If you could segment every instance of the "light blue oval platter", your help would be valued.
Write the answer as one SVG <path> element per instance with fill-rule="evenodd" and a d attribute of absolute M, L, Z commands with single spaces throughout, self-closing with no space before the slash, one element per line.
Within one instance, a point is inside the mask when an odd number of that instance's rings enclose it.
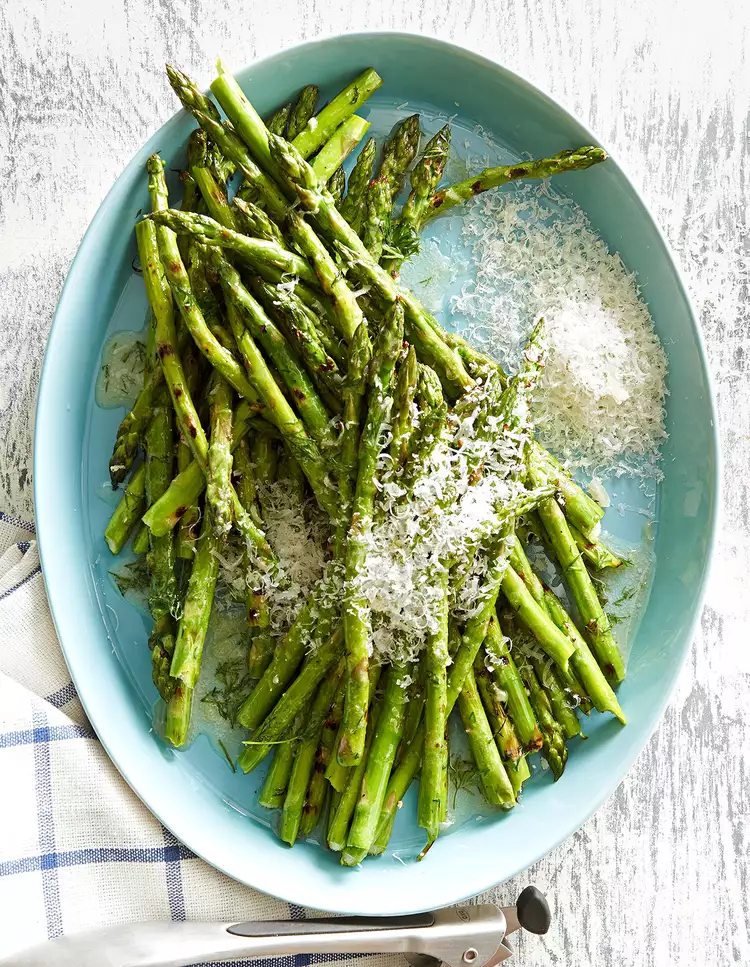
<path fill-rule="evenodd" d="M 422 844 L 411 797 L 399 814 L 390 852 L 351 872 L 314 842 L 283 847 L 269 828 L 269 816 L 255 804 L 263 776 L 234 774 L 213 741 L 202 735 L 182 754 L 169 749 L 151 727 L 154 702 L 145 618 L 119 595 L 108 572 L 114 563 L 101 536 L 112 507 L 103 497 L 111 445 L 123 410 L 98 408 L 93 397 L 103 344 L 114 331 L 144 326 L 146 299 L 130 265 L 136 253 L 132 227 L 148 204 L 144 163 L 157 150 L 171 168 L 181 168 L 192 121 L 182 110 L 152 137 L 123 172 L 94 218 L 68 275 L 48 342 L 37 408 L 34 473 L 36 511 L 44 573 L 55 623 L 77 689 L 96 732 L 123 776 L 146 804 L 179 839 L 208 862 L 238 880 L 296 904 L 343 913 L 381 915 L 422 911 L 465 899 L 522 871 L 574 832 L 616 788 L 648 740 L 665 707 L 685 659 L 699 611 L 712 548 L 717 511 L 717 449 L 714 411 L 702 340 L 681 278 L 663 237 L 640 198 L 615 161 L 555 181 L 555 188 L 582 207 L 599 233 L 637 277 L 669 359 L 668 433 L 658 503 L 653 586 L 632 649 L 620 698 L 630 724 L 625 728 L 596 713 L 586 723 L 589 739 L 573 747 L 564 777 L 556 784 L 541 769 L 512 813 L 494 816 L 467 811 L 441 838 L 423 862 L 412 859 Z M 470 52 L 435 40 L 405 34 L 371 33 L 325 39 L 278 53 L 238 73 L 239 81 L 262 115 L 289 99 L 305 83 L 316 82 L 327 99 L 364 67 L 375 66 L 385 83 L 360 113 L 372 121 L 372 135 L 385 136 L 398 118 L 419 110 L 429 132 L 451 117 L 456 148 L 508 161 L 530 155 L 538 157 L 596 141 L 591 133 L 552 100 L 516 75 Z M 604 525 L 616 537 L 633 539 L 645 519 L 609 508 Z M 436 219 L 432 234 L 452 230 Z M 618 500 L 632 503 L 637 486 Z"/>

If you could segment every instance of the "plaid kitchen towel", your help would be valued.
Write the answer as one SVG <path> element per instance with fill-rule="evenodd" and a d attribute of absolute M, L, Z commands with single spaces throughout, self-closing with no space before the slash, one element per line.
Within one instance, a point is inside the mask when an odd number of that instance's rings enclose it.
<path fill-rule="evenodd" d="M 117 773 L 86 720 L 58 643 L 47 603 L 33 524 L 0 514 L 0 778 L 2 782 L 2 806 L 0 810 L 0 958 L 44 940 L 122 922 L 145 920 L 206 920 L 303 919 L 307 912 L 243 886 L 208 866 L 181 844 L 152 816 Z M 345 956 L 297 956 L 257 962 L 274 967 L 301 967 L 323 961 L 331 965 L 353 959 Z M 362 967 L 402 967 L 401 957 L 357 957 Z"/>

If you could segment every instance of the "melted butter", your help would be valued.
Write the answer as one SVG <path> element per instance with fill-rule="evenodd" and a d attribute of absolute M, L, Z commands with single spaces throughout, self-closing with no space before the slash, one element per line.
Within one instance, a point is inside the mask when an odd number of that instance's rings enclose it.
<path fill-rule="evenodd" d="M 114 333 L 107 341 L 102 352 L 102 362 L 97 379 L 95 394 L 96 403 L 103 408 L 113 408 L 122 406 L 131 407 L 143 385 L 146 356 L 145 346 L 142 333 L 127 331 Z"/>

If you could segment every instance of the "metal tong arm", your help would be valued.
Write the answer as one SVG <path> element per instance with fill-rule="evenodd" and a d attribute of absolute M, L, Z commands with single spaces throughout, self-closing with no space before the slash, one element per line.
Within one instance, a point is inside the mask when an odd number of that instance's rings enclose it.
<path fill-rule="evenodd" d="M 114 926 L 77 936 L 66 937 L 45 943 L 0 962 L 1 967 L 182 967 L 189 963 L 208 963 L 242 957 L 252 958 L 307 953 L 381 953 L 396 952 L 420 954 L 445 962 L 450 967 L 484 967 L 506 958 L 503 942 L 508 924 L 504 911 L 493 904 L 444 909 L 421 915 L 381 919 L 356 917 L 301 921 L 273 921 L 253 923 L 186 923 L 148 922 Z M 518 926 L 515 907 L 506 911 L 513 928 Z"/>

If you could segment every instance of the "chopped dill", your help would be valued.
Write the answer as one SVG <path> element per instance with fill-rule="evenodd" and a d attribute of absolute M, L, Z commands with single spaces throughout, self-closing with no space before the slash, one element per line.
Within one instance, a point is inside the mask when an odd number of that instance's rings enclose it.
<path fill-rule="evenodd" d="M 233 773 L 236 773 L 236 768 L 232 759 L 224 743 L 221 739 L 218 739 L 218 744 L 227 760 L 231 769 Z"/>
<path fill-rule="evenodd" d="M 215 675 L 216 683 L 213 688 L 204 695 L 201 701 L 215 707 L 221 716 L 230 723 L 234 729 L 237 725 L 237 715 L 242 704 L 250 691 L 253 680 L 246 669 L 243 659 L 235 659 L 223 662 L 217 666 Z"/>
<path fill-rule="evenodd" d="M 125 596 L 129 593 L 143 593 L 147 591 L 149 584 L 149 578 L 145 556 L 142 556 L 125 565 L 118 571 L 113 570 L 109 571 L 120 593 Z"/>
<path fill-rule="evenodd" d="M 460 754 L 456 754 L 449 759 L 448 768 L 449 777 L 453 786 L 452 809 L 456 808 L 457 797 L 460 790 L 465 789 L 473 795 L 472 787 L 478 788 L 479 780 L 479 771 L 474 763 L 464 759 Z"/>

